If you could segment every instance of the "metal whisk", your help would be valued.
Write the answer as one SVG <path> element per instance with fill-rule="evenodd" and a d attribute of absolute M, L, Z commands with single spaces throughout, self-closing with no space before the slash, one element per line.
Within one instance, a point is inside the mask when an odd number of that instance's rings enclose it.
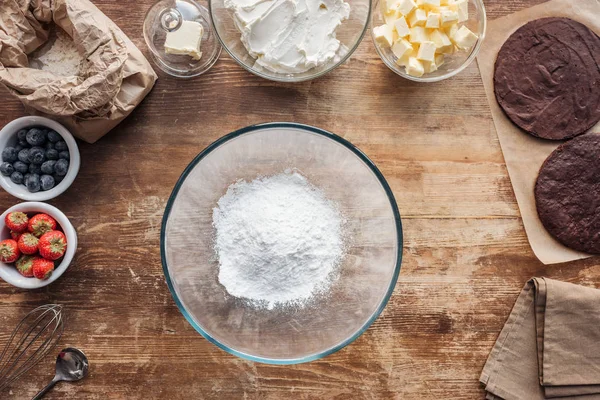
<path fill-rule="evenodd" d="M 48 304 L 39 307 L 28 313 L 15 328 L 8 340 L 0 356 L 0 392 L 42 360 L 58 342 L 64 330 L 62 310 L 62 305 Z"/>

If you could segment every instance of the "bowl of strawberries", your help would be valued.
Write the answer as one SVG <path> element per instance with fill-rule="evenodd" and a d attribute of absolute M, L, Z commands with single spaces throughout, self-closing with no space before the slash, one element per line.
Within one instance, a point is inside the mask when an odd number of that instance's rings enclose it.
<path fill-rule="evenodd" d="M 26 202 L 15 205 L 4 212 L 0 217 L 0 278 L 17 287 L 27 289 L 34 289 L 43 287 L 53 282 L 61 276 L 71 263 L 77 247 L 77 237 L 76 232 L 69 220 L 60 210 L 48 204 L 39 202 Z"/>

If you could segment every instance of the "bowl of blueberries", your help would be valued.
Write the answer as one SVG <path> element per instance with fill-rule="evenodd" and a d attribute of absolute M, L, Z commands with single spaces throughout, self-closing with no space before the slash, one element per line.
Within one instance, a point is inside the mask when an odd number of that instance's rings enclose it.
<path fill-rule="evenodd" d="M 8 192 L 18 198 L 29 201 L 44 201 L 52 199 L 58 196 L 68 189 L 73 182 L 80 168 L 80 157 L 78 147 L 74 138 L 68 130 L 60 124 L 47 118 L 35 116 L 29 116 L 17 119 L 6 125 L 0 132 L 0 149 L 1 153 L 0 174 L 0 185 Z"/>

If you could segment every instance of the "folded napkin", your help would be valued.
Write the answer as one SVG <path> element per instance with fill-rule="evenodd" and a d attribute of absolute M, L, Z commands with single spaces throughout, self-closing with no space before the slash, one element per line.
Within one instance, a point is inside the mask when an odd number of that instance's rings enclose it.
<path fill-rule="evenodd" d="M 488 400 L 504 399 L 509 400 L 532 400 L 557 398 L 583 400 L 594 399 L 600 400 L 600 290 L 543 278 L 534 278 L 527 283 L 519 296 L 511 313 L 494 346 L 484 367 L 480 380 L 484 384 Z"/>

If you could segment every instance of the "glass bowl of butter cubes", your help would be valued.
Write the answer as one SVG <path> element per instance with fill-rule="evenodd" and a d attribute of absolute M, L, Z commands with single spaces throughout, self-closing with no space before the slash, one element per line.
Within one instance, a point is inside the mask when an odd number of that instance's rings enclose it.
<path fill-rule="evenodd" d="M 219 58 L 222 48 L 215 36 L 210 19 L 208 9 L 193 0 L 158 0 L 147 12 L 143 27 L 144 37 L 154 63 L 163 71 L 172 76 L 180 78 L 190 78 L 203 74 L 211 68 Z"/>
<path fill-rule="evenodd" d="M 475 58 L 484 39 L 486 27 L 486 13 L 482 0 L 380 0 L 374 6 L 371 18 L 371 33 L 377 52 L 385 64 L 393 71 L 404 78 L 420 82 L 435 82 L 454 76 L 466 68 Z"/>

